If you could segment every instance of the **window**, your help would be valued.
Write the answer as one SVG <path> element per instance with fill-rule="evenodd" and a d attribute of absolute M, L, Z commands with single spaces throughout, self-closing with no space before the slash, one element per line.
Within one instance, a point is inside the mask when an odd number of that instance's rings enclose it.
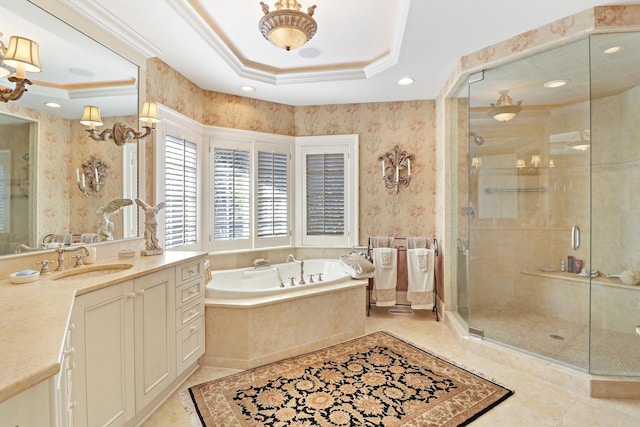
<path fill-rule="evenodd" d="M 344 213 L 345 209 L 345 153 L 327 153 L 325 154 L 307 154 L 306 159 L 306 216 L 307 220 L 306 231 L 307 235 L 344 235 L 345 231 Z"/>
<path fill-rule="evenodd" d="M 251 195 L 250 150 L 244 149 L 214 147 L 212 153 L 212 162 L 211 186 L 212 190 L 211 195 L 213 206 L 213 219 L 212 217 L 214 242 L 241 240 L 248 241 L 251 237 Z"/>
<path fill-rule="evenodd" d="M 157 216 L 158 228 L 157 235 L 165 249 L 197 250 L 201 249 L 202 235 L 201 219 L 203 206 L 201 202 L 203 165 L 202 129 L 201 125 L 189 118 L 159 105 L 163 119 L 156 129 L 157 146 L 155 164 L 156 187 L 155 203 L 165 202 L 165 208 L 160 210 Z"/>
<path fill-rule="evenodd" d="M 165 135 L 165 245 L 167 249 L 192 245 L 197 242 L 197 171 L 197 148 L 195 143 L 170 135 Z"/>
<path fill-rule="evenodd" d="M 257 232 L 258 238 L 285 236 L 289 234 L 288 223 L 288 160 L 286 154 L 280 153 L 258 151 L 257 201 Z"/>
<path fill-rule="evenodd" d="M 358 244 L 358 135 L 337 135 L 335 136 L 302 137 L 296 138 L 296 172 L 297 180 L 300 184 L 296 193 L 297 206 L 296 213 L 296 245 L 301 246 L 348 247 Z"/>
<path fill-rule="evenodd" d="M 211 230 L 209 234 L 211 243 L 210 251 L 244 250 L 259 248 L 290 246 L 292 237 L 291 226 L 291 200 L 292 186 L 290 176 L 291 172 L 293 137 L 229 129 L 211 128 L 210 155 L 210 164 L 209 206 Z"/>

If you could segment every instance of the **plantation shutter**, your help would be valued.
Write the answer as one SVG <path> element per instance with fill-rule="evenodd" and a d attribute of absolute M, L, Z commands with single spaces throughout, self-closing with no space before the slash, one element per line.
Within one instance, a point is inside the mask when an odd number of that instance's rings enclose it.
<path fill-rule="evenodd" d="M 328 153 L 326 154 L 306 154 L 306 201 L 307 235 L 343 235 L 345 231 L 345 153 Z"/>
<path fill-rule="evenodd" d="M 258 238 L 285 236 L 289 234 L 288 215 L 288 171 L 287 154 L 279 153 L 258 151 L 257 196 L 257 234 Z"/>
<path fill-rule="evenodd" d="M 215 147 L 214 151 L 212 180 L 213 196 L 213 213 L 214 241 L 225 241 L 245 239 L 250 239 L 251 184 L 250 179 L 250 151 Z"/>
<path fill-rule="evenodd" d="M 167 134 L 165 141 L 165 200 L 166 204 L 165 209 L 165 245 L 167 249 L 196 243 L 197 239 L 197 146 L 193 143 Z"/>

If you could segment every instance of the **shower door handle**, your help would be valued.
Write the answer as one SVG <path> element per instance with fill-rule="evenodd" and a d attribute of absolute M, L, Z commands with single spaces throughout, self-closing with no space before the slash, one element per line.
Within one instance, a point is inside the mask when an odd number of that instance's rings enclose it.
<path fill-rule="evenodd" d="M 573 250 L 575 250 L 579 249 L 580 245 L 580 228 L 576 225 L 575 224 L 572 228 L 571 233 L 571 246 Z"/>

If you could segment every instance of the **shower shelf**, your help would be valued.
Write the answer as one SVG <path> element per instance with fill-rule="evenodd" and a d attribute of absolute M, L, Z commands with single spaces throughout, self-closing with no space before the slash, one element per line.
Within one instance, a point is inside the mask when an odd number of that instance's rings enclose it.
<path fill-rule="evenodd" d="M 588 284 L 590 280 L 586 277 L 582 276 L 573 273 L 561 272 L 530 271 L 526 270 L 521 272 L 521 274 L 527 275 L 544 277 Z M 623 285 L 617 278 L 596 277 L 596 278 L 591 279 L 591 283 L 597 285 L 629 289 L 640 291 L 640 286 Z"/>

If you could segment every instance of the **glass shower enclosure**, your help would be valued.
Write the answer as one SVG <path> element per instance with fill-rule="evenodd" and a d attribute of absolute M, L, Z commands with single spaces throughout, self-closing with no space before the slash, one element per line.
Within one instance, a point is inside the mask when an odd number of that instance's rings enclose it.
<path fill-rule="evenodd" d="M 640 321 L 640 270 L 640 161 L 640 33 L 599 34 L 473 75 L 456 99 L 459 109 L 468 112 L 466 124 L 461 116 L 457 124 L 469 138 L 458 145 L 458 200 L 454 202 L 458 223 L 457 260 L 457 312 L 473 334 L 592 374 L 640 376 L 640 337 L 635 330 Z"/>

